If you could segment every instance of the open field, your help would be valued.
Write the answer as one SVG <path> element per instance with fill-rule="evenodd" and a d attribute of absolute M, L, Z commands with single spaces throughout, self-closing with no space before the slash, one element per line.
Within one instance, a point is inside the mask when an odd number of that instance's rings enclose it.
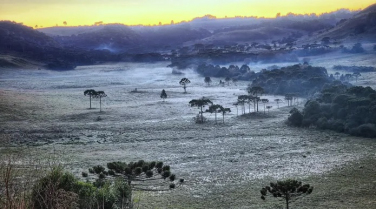
<path fill-rule="evenodd" d="M 61 156 L 66 166 L 79 176 L 81 172 L 94 165 L 104 165 L 110 161 L 159 160 L 171 165 L 173 173 L 186 181 L 185 185 L 170 192 L 162 193 L 138 193 L 133 196 L 139 199 L 140 208 L 277 208 L 283 204 L 270 198 L 265 202 L 261 201 L 259 190 L 271 181 L 287 178 L 297 178 L 311 184 L 315 187 L 311 196 L 292 204 L 293 208 L 346 208 L 375 208 L 376 170 L 373 165 L 376 156 L 374 152 L 376 145 L 374 140 L 349 136 L 333 132 L 289 127 L 284 123 L 291 108 L 282 103 L 278 109 L 274 100 L 283 96 L 266 95 L 273 107 L 269 113 L 263 114 L 263 104 L 259 106 L 261 113 L 243 116 L 237 116 L 237 109 L 232 105 L 236 100 L 238 95 L 246 94 L 247 82 L 238 82 L 237 86 L 233 85 L 222 87 L 218 86 L 219 79 L 213 79 L 212 86 L 206 87 L 203 78 L 187 70 L 185 75 L 173 75 L 170 68 L 163 67 L 169 63 L 143 64 L 119 63 L 115 64 L 79 67 L 76 71 L 55 72 L 42 70 L 4 70 L 0 72 L 0 133 L 3 138 L 11 138 L 11 144 L 2 143 L 0 151 L 16 147 L 27 147 L 29 157 L 56 155 Z M 189 101 L 203 96 L 210 98 L 214 103 L 231 108 L 232 112 L 226 115 L 222 125 L 222 116 L 218 114 L 218 125 L 214 120 L 214 114 L 203 114 L 209 121 L 204 124 L 195 124 L 193 118 L 200 110 L 188 106 Z M 99 102 L 96 98 L 92 100 L 93 109 L 89 109 L 89 98 L 82 93 L 87 89 L 104 90 L 108 96 L 102 100 L 102 112 L 99 112 Z M 185 95 L 178 83 L 183 76 L 191 80 Z M 359 80 L 361 84 L 373 83 L 374 73 Z M 319 65 L 329 67 L 329 59 L 314 60 Z M 161 89 L 166 89 L 168 97 L 164 103 L 160 97 Z M 303 106 L 304 99 L 300 99 L 298 108 Z M 136 87 L 138 92 L 132 92 Z"/>

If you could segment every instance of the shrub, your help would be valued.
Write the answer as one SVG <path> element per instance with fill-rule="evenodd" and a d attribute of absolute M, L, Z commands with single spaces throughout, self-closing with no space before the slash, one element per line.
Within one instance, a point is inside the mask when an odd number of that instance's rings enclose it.
<path fill-rule="evenodd" d="M 376 137 L 376 125 L 368 123 L 369 124 L 363 124 L 357 127 L 350 130 L 350 134 L 353 135 L 357 136 L 370 137 Z"/>
<path fill-rule="evenodd" d="M 318 119 L 316 123 L 316 126 L 321 129 L 327 129 L 328 127 L 328 121 L 326 117 L 322 117 Z"/>
<path fill-rule="evenodd" d="M 288 117 L 288 121 L 291 125 L 296 126 L 301 126 L 302 124 L 303 116 L 302 114 L 298 109 L 294 108 L 290 111 L 291 115 Z"/>
<path fill-rule="evenodd" d="M 72 208 L 78 206 L 78 195 L 72 191 L 77 181 L 72 174 L 64 173 L 61 167 L 53 168 L 51 172 L 44 177 L 38 180 L 38 181 L 34 186 L 32 190 L 32 196 L 33 208 L 37 209 L 41 209 L 58 208 L 59 206 L 65 208 Z"/>
<path fill-rule="evenodd" d="M 113 182 L 107 182 L 102 179 L 100 179 L 94 183 L 84 182 L 79 181 L 71 173 L 63 172 L 62 168 L 59 167 L 55 168 L 43 178 L 39 179 L 32 189 L 32 207 L 36 209 L 67 208 L 67 209 L 74 208 L 95 208 L 99 207 L 104 209 L 123 208 L 130 203 L 131 192 L 130 187 L 123 179 L 117 179 Z M 104 174 L 102 172 L 98 175 Z"/>

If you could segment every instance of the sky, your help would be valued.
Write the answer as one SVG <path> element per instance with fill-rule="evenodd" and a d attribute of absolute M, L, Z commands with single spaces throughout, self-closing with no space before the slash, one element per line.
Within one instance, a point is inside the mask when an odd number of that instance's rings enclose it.
<path fill-rule="evenodd" d="M 372 4 L 376 3 L 375 0 L 0 0 L 0 20 L 9 20 L 33 27 L 37 25 L 39 27 L 64 26 L 64 20 L 67 26 L 92 25 L 96 22 L 111 23 L 120 23 L 128 25 L 137 25 L 141 24 L 145 25 L 164 24 L 170 24 L 173 19 L 174 23 L 191 20 L 196 17 L 200 17 L 208 14 L 216 16 L 218 18 L 242 16 L 275 17 L 277 13 L 284 15 L 290 12 L 297 14 L 309 14 L 314 13 L 318 14 L 335 11 L 344 8 L 354 10 L 363 9 Z"/>

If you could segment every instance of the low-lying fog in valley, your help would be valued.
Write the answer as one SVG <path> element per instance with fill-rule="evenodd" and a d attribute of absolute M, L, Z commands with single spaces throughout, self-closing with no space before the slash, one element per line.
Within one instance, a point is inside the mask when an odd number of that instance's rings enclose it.
<path fill-rule="evenodd" d="M 172 170 L 178 177 L 186 179 L 184 185 L 172 191 L 164 192 L 135 194 L 139 199 L 140 208 L 205 208 L 209 207 L 230 208 L 261 208 L 263 203 L 258 192 L 264 182 L 292 177 L 302 179 L 312 176 L 318 176 L 368 155 L 372 155 L 376 145 L 370 140 L 338 133 L 310 128 L 301 129 L 287 126 L 285 122 L 292 107 L 288 107 L 286 102 L 280 103 L 278 108 L 274 100 L 284 96 L 264 95 L 260 98 L 268 98 L 272 108 L 264 114 L 263 103 L 259 104 L 260 114 L 244 115 L 233 104 L 239 95 L 245 94 L 248 82 L 242 81 L 223 86 L 219 85 L 219 78 L 214 78 L 210 87 L 206 85 L 203 78 L 191 70 L 183 71 L 184 75 L 173 75 L 166 61 L 152 64 L 140 64 L 124 63 L 78 67 L 73 71 L 56 72 L 45 70 L 4 70 L 0 72 L 0 115 L 0 134 L 12 139 L 12 146 L 25 146 L 31 158 L 43 156 L 57 156 L 78 176 L 92 166 L 105 164 L 112 161 L 158 160 L 170 165 Z M 189 100 L 208 97 L 212 102 L 232 109 L 230 113 L 226 114 L 222 123 L 222 115 L 218 114 L 216 124 L 214 114 L 203 113 L 208 120 L 205 124 L 196 124 L 193 119 L 200 110 L 189 106 Z M 102 99 L 102 112 L 99 111 L 99 99 L 92 99 L 93 109 L 89 109 L 89 97 L 83 96 L 86 89 L 103 90 L 108 96 Z M 322 57 L 319 61 L 312 59 L 313 65 L 326 67 L 330 73 L 333 59 Z M 374 72 L 357 81 L 362 84 L 374 85 Z M 186 95 L 179 82 L 184 76 L 192 82 L 187 87 Z M 250 63 L 251 70 L 258 70 L 274 64 L 258 65 Z M 160 97 L 161 89 L 165 89 L 168 97 L 164 102 Z M 293 106 L 302 108 L 306 100 L 301 98 Z M 281 67 L 288 64 L 275 64 Z M 254 196 L 245 196 L 249 194 L 257 194 Z M 245 109 L 248 114 L 248 104 Z"/>

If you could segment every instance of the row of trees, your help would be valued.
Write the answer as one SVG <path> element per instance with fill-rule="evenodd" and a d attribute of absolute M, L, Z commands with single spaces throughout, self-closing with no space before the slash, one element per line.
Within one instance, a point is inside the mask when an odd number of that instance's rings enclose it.
<path fill-rule="evenodd" d="M 246 88 L 248 95 L 239 95 L 237 101 L 233 104 L 237 109 L 237 116 L 238 114 L 238 106 L 242 106 L 242 114 L 245 114 L 245 104 L 248 104 L 249 112 L 251 112 L 250 107 L 252 102 L 254 106 L 254 112 L 259 112 L 259 102 L 262 102 L 263 106 L 264 114 L 266 113 L 266 110 L 270 110 L 273 106 L 267 105 L 269 103 L 269 99 L 259 97 L 266 91 L 260 86 L 254 86 L 250 85 Z M 230 108 L 225 108 L 220 105 L 214 104 L 208 99 L 204 98 L 192 100 L 188 103 L 192 106 L 196 106 L 200 108 L 199 116 L 199 120 L 197 122 L 203 123 L 204 119 L 203 114 L 204 112 L 202 108 L 206 106 L 210 106 L 205 112 L 215 113 L 215 120 L 217 123 L 217 113 L 223 113 L 223 123 L 224 121 L 224 116 L 226 112 L 230 112 Z M 286 94 L 284 99 L 288 102 L 288 106 L 292 106 L 294 100 L 298 101 L 295 94 Z M 184 89 L 184 93 L 186 93 L 186 86 L 191 82 L 186 78 L 182 78 L 179 83 Z M 160 96 L 163 100 L 168 96 L 163 88 Z M 210 77 L 205 77 L 204 81 L 210 86 L 211 81 Z M 277 103 L 278 109 L 280 103 L 283 102 L 281 99 L 277 99 L 273 100 Z M 229 82 L 230 79 L 227 77 L 226 81 Z"/>
<path fill-rule="evenodd" d="M 204 113 L 203 109 L 205 106 L 209 106 L 209 108 L 204 112 L 214 113 L 215 115 L 215 123 L 217 123 L 217 113 L 222 113 L 223 120 L 222 120 L 224 124 L 224 117 L 227 112 L 231 112 L 231 109 L 229 108 L 225 108 L 222 106 L 217 104 L 213 104 L 213 102 L 203 97 L 203 98 L 198 99 L 194 99 L 189 102 L 189 105 L 192 107 L 197 107 L 201 110 L 199 112 L 199 116 L 196 120 L 196 122 L 200 123 L 204 123 L 204 119 L 203 114 Z"/>
<path fill-rule="evenodd" d="M 100 104 L 100 113 L 101 111 L 101 100 L 103 97 L 107 97 L 107 96 L 104 91 L 96 91 L 93 89 L 87 89 L 89 90 L 85 90 L 84 93 L 85 96 L 89 96 L 90 105 L 89 109 L 92 109 L 91 104 L 91 99 L 94 98 L 99 98 Z"/>

